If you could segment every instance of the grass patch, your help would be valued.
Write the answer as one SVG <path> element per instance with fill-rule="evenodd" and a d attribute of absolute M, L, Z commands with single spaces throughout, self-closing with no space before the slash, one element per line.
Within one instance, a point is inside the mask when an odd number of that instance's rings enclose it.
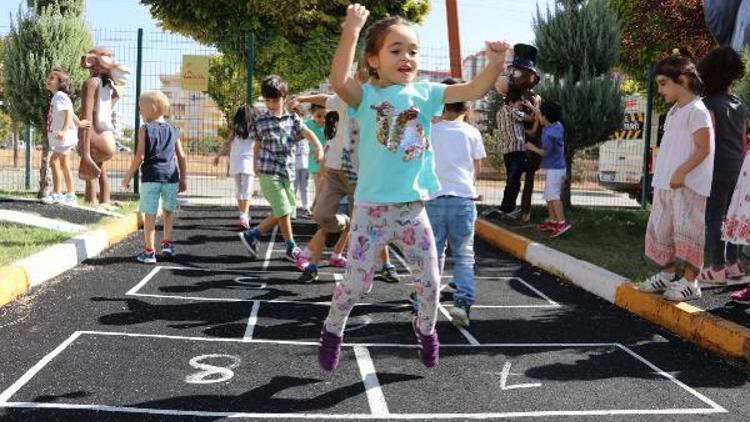
<path fill-rule="evenodd" d="M 72 236 L 71 234 L 33 227 L 3 222 L 0 222 L 0 250 L 2 250 L 2 254 L 0 254 L 0 265 L 5 265 L 33 254 L 48 247 L 68 239 Z"/>
<path fill-rule="evenodd" d="M 541 224 L 547 215 L 546 207 L 534 207 L 532 211 L 532 226 L 516 227 L 508 225 L 506 221 L 493 215 L 489 220 L 538 243 L 544 244 L 562 252 L 597 265 L 635 281 L 640 281 L 654 272 L 656 268 L 644 257 L 644 238 L 649 215 L 649 211 L 605 208 L 575 207 L 566 211 L 566 219 L 573 225 L 573 229 L 556 239 L 550 239 L 536 228 L 536 224 Z"/>

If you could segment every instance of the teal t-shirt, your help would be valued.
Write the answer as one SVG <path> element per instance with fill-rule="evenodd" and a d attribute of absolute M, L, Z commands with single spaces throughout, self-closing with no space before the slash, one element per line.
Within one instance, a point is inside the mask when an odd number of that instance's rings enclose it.
<path fill-rule="evenodd" d="M 324 126 L 319 126 L 314 119 L 309 119 L 304 122 L 306 127 L 310 129 L 317 137 L 323 147 L 325 147 L 326 141 L 324 134 Z M 314 150 L 311 145 L 310 151 L 313 152 L 309 157 L 308 170 L 309 173 L 320 173 L 320 164 L 316 159 L 314 155 Z M 304 140 L 305 142 L 308 140 Z"/>
<path fill-rule="evenodd" d="M 367 84 L 362 86 L 362 100 L 358 107 L 349 109 L 349 113 L 360 125 L 359 166 L 359 176 L 355 196 L 356 202 L 377 203 L 402 203 L 429 199 L 430 195 L 441 189 L 435 170 L 433 151 L 429 141 L 431 134 L 431 119 L 443 113 L 445 85 L 429 82 L 418 82 L 405 85 L 393 85 L 383 88 Z"/>

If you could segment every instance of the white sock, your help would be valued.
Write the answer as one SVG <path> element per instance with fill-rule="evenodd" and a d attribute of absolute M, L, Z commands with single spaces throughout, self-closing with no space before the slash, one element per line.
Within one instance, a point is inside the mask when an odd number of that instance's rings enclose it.
<path fill-rule="evenodd" d="M 671 282 L 674 281 L 675 277 L 675 273 L 673 272 L 662 271 L 661 270 L 660 275 L 663 281 L 667 282 Z"/>

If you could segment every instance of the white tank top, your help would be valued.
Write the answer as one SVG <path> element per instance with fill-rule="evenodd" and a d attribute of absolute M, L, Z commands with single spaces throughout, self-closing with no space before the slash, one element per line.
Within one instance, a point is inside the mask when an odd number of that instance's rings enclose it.
<path fill-rule="evenodd" d="M 97 131 L 101 132 L 108 131 L 114 131 L 115 129 L 112 120 L 112 98 L 114 89 L 111 84 L 106 86 L 104 86 L 100 80 L 97 90 L 98 96 L 98 100 L 95 104 L 95 122 L 93 122 Z"/>
<path fill-rule="evenodd" d="M 229 171 L 230 175 L 239 174 L 249 174 L 254 175 L 253 167 L 254 139 L 235 137 L 232 142 L 229 157 Z"/>

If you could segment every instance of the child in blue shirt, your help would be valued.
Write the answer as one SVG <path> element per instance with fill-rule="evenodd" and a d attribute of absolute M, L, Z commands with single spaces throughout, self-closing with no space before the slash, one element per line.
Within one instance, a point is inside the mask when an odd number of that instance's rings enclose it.
<path fill-rule="evenodd" d="M 541 231 L 550 232 L 549 236 L 555 238 L 573 228 L 565 219 L 561 195 L 562 186 L 566 179 L 567 170 L 564 141 L 565 135 L 565 129 L 561 121 L 562 110 L 559 104 L 546 99 L 539 108 L 534 107 L 528 100 L 524 104 L 535 112 L 538 123 L 542 125 L 542 149 L 529 142 L 525 143 L 526 149 L 543 156 L 540 167 L 546 171 L 544 198 L 548 205 L 549 219 L 538 227 Z"/>
<path fill-rule="evenodd" d="M 129 190 L 132 178 L 137 170 L 141 170 L 140 200 L 139 211 L 144 214 L 144 227 L 145 247 L 143 252 L 136 257 L 141 263 L 156 264 L 155 243 L 155 223 L 160 201 L 163 213 L 163 225 L 162 256 L 175 256 L 172 232 L 174 215 L 177 205 L 177 193 L 186 191 L 186 157 L 176 129 L 163 120 L 169 108 L 169 101 L 165 94 L 159 91 L 150 91 L 142 94 L 139 100 L 139 110 L 146 123 L 139 130 L 135 155 L 128 170 L 123 179 L 122 186 Z"/>
<path fill-rule="evenodd" d="M 333 370 L 338 366 L 346 321 L 354 305 L 372 286 L 374 275 L 379 268 L 378 251 L 387 244 L 394 243 L 402 250 L 414 276 L 420 311 L 411 324 L 419 346 L 418 353 L 425 367 L 436 366 L 439 356 L 439 340 L 435 330 L 440 280 L 435 241 L 423 202 L 441 189 L 435 171 L 430 138 L 432 117 L 441 115 L 444 104 L 479 99 L 491 89 L 503 70 L 507 51 L 511 47 L 505 42 L 487 43 L 487 68 L 470 83 L 447 85 L 428 82 L 414 82 L 418 69 L 419 40 L 409 21 L 397 16 L 389 17 L 371 24 L 366 36 L 363 59 L 372 80 L 362 85 L 352 76 L 351 67 L 355 54 L 357 40 L 370 12 L 363 5 L 356 4 L 348 6 L 340 42 L 333 60 L 330 80 L 335 94 L 350 106 L 349 113 L 360 126 L 359 171 L 349 241 L 349 259 L 345 279 L 335 287 L 328 316 L 321 330 L 319 362 L 324 370 Z"/>

